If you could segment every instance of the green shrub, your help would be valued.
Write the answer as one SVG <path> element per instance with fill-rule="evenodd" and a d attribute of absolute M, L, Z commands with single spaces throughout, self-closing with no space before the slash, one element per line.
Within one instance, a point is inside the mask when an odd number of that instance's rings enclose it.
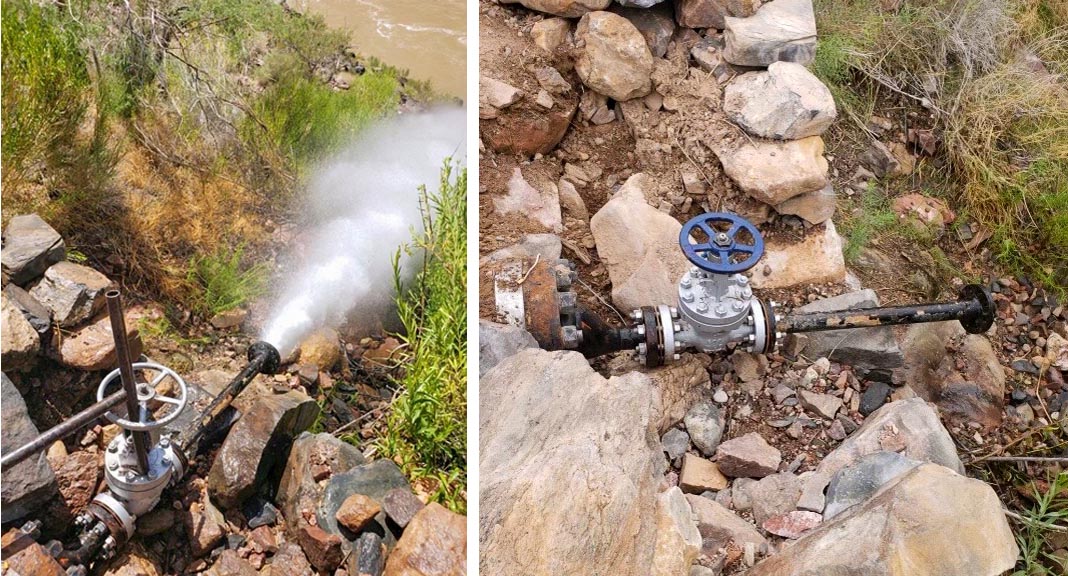
<path fill-rule="evenodd" d="M 403 290 L 398 266 L 399 252 L 395 261 L 395 286 L 398 292 L 397 306 L 406 334 L 403 338 L 411 358 L 399 383 L 401 392 L 392 405 L 387 424 L 387 432 L 379 442 L 383 453 L 392 458 L 415 480 L 430 480 L 435 486 L 434 498 L 461 514 L 466 512 L 466 421 L 467 326 L 466 315 L 466 199 L 467 177 L 465 168 L 454 176 L 454 167 L 447 161 L 442 173 L 439 192 L 427 195 L 424 189 L 423 223 L 426 230 L 406 249 L 409 255 L 421 252 L 424 258 L 423 266 L 408 289 Z"/>
<path fill-rule="evenodd" d="M 199 289 L 193 301 L 195 309 L 206 317 L 242 306 L 249 301 L 264 294 L 266 290 L 267 269 L 264 265 L 258 264 L 248 267 L 243 266 L 244 247 L 240 246 L 233 250 L 220 249 L 211 254 L 197 257 L 192 260 L 188 274 L 188 280 Z"/>

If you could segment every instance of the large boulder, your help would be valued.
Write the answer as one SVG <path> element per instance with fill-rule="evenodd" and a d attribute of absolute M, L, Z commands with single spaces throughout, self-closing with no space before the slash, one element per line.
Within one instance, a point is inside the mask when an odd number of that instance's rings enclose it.
<path fill-rule="evenodd" d="M 737 186 L 755 199 L 768 204 L 777 205 L 798 195 L 823 189 L 828 183 L 828 161 L 823 157 L 824 142 L 818 135 L 784 142 L 774 141 L 754 141 L 745 143 L 735 148 L 716 151 L 725 172 Z"/>
<path fill-rule="evenodd" d="M 30 513 L 39 509 L 41 505 L 55 494 L 57 486 L 55 477 L 44 452 L 40 452 L 5 470 L 3 474 L 2 491 L 2 510 L 0 518 L 4 524 L 18 520 Z M 0 437 L 0 448 L 5 455 L 32 440 L 38 435 L 38 429 L 30 419 L 24 399 L 4 372 L 0 392 L 3 429 L 3 433 Z"/>
<path fill-rule="evenodd" d="M 53 333 L 52 344 L 48 351 L 58 362 L 65 366 L 85 371 L 98 371 L 117 367 L 117 358 L 110 318 L 105 314 L 96 318 L 93 322 L 66 334 Z M 128 311 L 125 318 L 126 336 L 131 357 L 136 358 L 141 355 L 143 345 L 137 326 L 136 318 Z"/>
<path fill-rule="evenodd" d="M 329 433 L 311 434 L 304 431 L 294 440 L 274 499 L 281 509 L 290 534 L 296 534 L 302 519 L 316 513 L 323 489 L 323 483 L 332 476 L 348 471 L 354 467 L 365 463 L 364 457 L 357 448 L 338 439 Z"/>
<path fill-rule="evenodd" d="M 518 3 L 529 9 L 564 17 L 579 17 L 590 11 L 603 10 L 611 4 L 611 0 L 504 0 L 503 3 Z"/>
<path fill-rule="evenodd" d="M 651 90 L 650 76 L 653 70 L 654 60 L 645 39 L 635 26 L 625 18 L 610 12 L 599 11 L 584 15 L 579 23 L 575 35 L 577 48 L 575 70 L 584 84 L 593 90 L 619 101 L 623 101 L 644 96 Z"/>
<path fill-rule="evenodd" d="M 675 17 L 680 26 L 687 28 L 713 28 L 721 30 L 725 27 L 725 16 L 732 16 L 745 18 L 753 15 L 760 6 L 760 0 L 675 0 Z"/>
<path fill-rule="evenodd" d="M 802 351 L 809 358 L 825 357 L 851 366 L 871 369 L 876 368 L 894 369 L 903 365 L 903 355 L 896 341 L 892 327 L 883 326 L 807 333 L 808 339 Z M 877 294 L 872 289 L 865 289 L 811 302 L 798 308 L 795 313 L 802 314 L 877 307 L 880 305 Z"/>
<path fill-rule="evenodd" d="M 491 322 L 487 320 L 479 320 L 479 376 L 482 376 L 500 362 L 526 348 L 538 348 L 538 343 L 530 333 L 520 327 Z"/>
<path fill-rule="evenodd" d="M 815 54 L 817 33 L 812 0 L 772 0 L 759 8 L 754 15 L 748 18 L 725 17 L 725 42 L 724 59 L 733 64 L 743 66 L 768 66 L 778 61 L 792 62 L 806 65 L 812 62 Z"/>
<path fill-rule="evenodd" d="M 657 526 L 656 541 L 652 566 L 649 572 L 652 576 L 672 576 L 686 574 L 701 551 L 702 543 L 701 535 L 694 520 L 692 508 L 678 487 L 673 487 L 657 495 Z"/>
<path fill-rule="evenodd" d="M 839 283 L 845 280 L 846 270 L 842 248 L 843 242 L 831 220 L 827 220 L 821 228 L 808 233 L 801 242 L 789 243 L 774 239 L 766 241 L 764 258 L 750 272 L 751 286 L 761 289 L 783 288 L 801 285 L 821 283 Z"/>
<path fill-rule="evenodd" d="M 744 73 L 727 85 L 724 91 L 723 108 L 728 117 L 754 136 L 783 140 L 790 140 L 821 135 L 837 117 L 835 103 L 829 89 L 813 74 L 800 64 L 789 62 L 773 62 L 766 71 Z"/>
<path fill-rule="evenodd" d="M 450 511 L 436 503 L 431 503 L 420 511 L 413 519 L 387 560 L 384 572 L 385 576 L 463 576 L 467 574 L 466 563 L 466 518 Z"/>
<path fill-rule="evenodd" d="M 818 527 L 789 547 L 761 562 L 747 572 L 748 576 L 804 576 L 816 574 L 833 574 L 837 576 L 997 576 L 1013 568 L 1019 551 L 997 496 L 985 482 L 964 477 L 944 467 L 933 464 L 924 464 L 903 475 L 899 481 L 886 486 L 865 503 Z"/>
<path fill-rule="evenodd" d="M 609 362 L 610 376 L 622 376 L 630 372 L 639 372 L 648 375 L 660 398 L 661 411 L 657 426 L 658 430 L 663 433 L 685 418 L 688 410 L 704 396 L 708 394 L 711 383 L 706 367 L 711 361 L 707 355 L 684 353 L 679 360 L 667 366 L 650 369 L 640 365 L 636 365 L 633 357 L 621 354 Z"/>
<path fill-rule="evenodd" d="M 480 574 L 488 575 L 611 574 L 621 576 L 651 575 L 658 534 L 666 529 L 657 519 L 657 489 L 666 465 L 657 434 L 658 400 L 647 376 L 635 373 L 606 379 L 596 373 L 578 352 L 552 352 L 530 349 L 504 360 L 482 378 L 480 385 Z"/>
<path fill-rule="evenodd" d="M 612 300 L 617 307 L 627 311 L 651 304 L 674 302 L 677 298 L 677 281 L 691 265 L 678 248 L 678 236 L 682 226 L 676 219 L 647 204 L 642 189 L 648 186 L 648 176 L 638 173 L 627 180 L 614 197 L 591 218 L 590 224 L 599 257 L 608 270 L 612 285 Z"/>
<path fill-rule="evenodd" d="M 13 301 L 9 299 L 6 290 L 0 294 L 0 355 L 4 370 L 18 372 L 29 370 L 34 366 L 41 348 L 40 341 L 40 335 L 17 307 Z"/>
<path fill-rule="evenodd" d="M 956 452 L 955 444 L 934 410 L 923 399 L 914 397 L 889 403 L 872 413 L 863 424 L 820 462 L 816 472 L 830 479 L 836 472 L 870 454 L 885 451 L 899 452 L 911 459 L 923 462 L 932 462 L 946 467 L 963 475 L 964 468 Z"/>
<path fill-rule="evenodd" d="M 105 304 L 105 292 L 111 283 L 107 277 L 91 268 L 63 260 L 45 270 L 44 278 L 31 288 L 29 292 L 34 298 L 51 311 L 54 321 L 62 328 L 69 328 L 79 325 L 102 309 Z"/>
<path fill-rule="evenodd" d="M 10 282 L 23 287 L 41 275 L 52 264 L 63 261 L 66 255 L 64 241 L 58 233 L 36 214 L 13 216 L 2 235 L 3 250 L 0 254 L 0 264 L 3 284 Z"/>
<path fill-rule="evenodd" d="M 219 450 L 208 475 L 208 489 L 215 501 L 225 508 L 236 507 L 258 491 L 267 481 L 277 464 L 283 462 L 295 437 L 309 428 L 319 415 L 319 405 L 300 390 L 292 390 L 282 394 L 262 393 L 233 427 Z"/>
<path fill-rule="evenodd" d="M 856 462 L 836 472 L 826 488 L 826 503 L 822 512 L 825 520 L 829 520 L 853 506 L 865 502 L 882 487 L 922 463 L 895 452 L 875 452 L 861 458 Z"/>

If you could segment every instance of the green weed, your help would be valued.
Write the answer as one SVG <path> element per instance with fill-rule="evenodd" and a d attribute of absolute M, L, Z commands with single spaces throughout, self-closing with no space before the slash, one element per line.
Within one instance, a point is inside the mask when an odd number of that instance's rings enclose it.
<path fill-rule="evenodd" d="M 1054 530 L 1062 531 L 1068 528 L 1068 473 L 1057 474 L 1045 492 L 1041 492 L 1036 485 L 1032 483 L 1033 492 L 1037 497 L 1034 505 L 1020 516 L 1018 520 L 1023 528 L 1015 533 L 1020 552 L 1016 570 L 1012 576 L 1054 576 L 1062 573 L 1064 558 L 1058 559 L 1051 554 L 1048 539 Z"/>
<path fill-rule="evenodd" d="M 199 293 L 193 301 L 195 309 L 206 317 L 241 306 L 253 299 L 264 294 L 266 290 L 267 268 L 261 263 L 246 268 L 243 264 L 244 246 L 240 246 L 233 250 L 220 249 L 214 253 L 194 258 L 191 263 L 187 279 L 199 288 Z"/>
<path fill-rule="evenodd" d="M 414 480 L 428 482 L 434 491 L 433 497 L 455 511 L 466 513 L 466 381 L 467 359 L 466 298 L 466 200 L 467 174 L 446 161 L 438 191 L 430 194 L 423 190 L 423 231 L 405 251 L 409 254 L 422 253 L 425 262 L 408 289 L 402 286 L 398 265 L 400 252 L 394 262 L 398 311 L 405 330 L 404 341 L 412 358 L 398 382 L 401 391 L 393 403 L 387 421 L 387 432 L 379 442 L 383 455 L 395 459 Z"/>
<path fill-rule="evenodd" d="M 869 183 L 867 190 L 863 192 L 852 210 L 844 212 L 844 216 L 840 224 L 841 232 L 846 241 L 843 247 L 843 253 L 847 262 L 855 262 L 865 248 L 870 244 L 871 240 L 882 232 L 897 224 L 897 217 L 890 207 L 890 202 L 884 191 L 877 188 L 874 183 Z"/>

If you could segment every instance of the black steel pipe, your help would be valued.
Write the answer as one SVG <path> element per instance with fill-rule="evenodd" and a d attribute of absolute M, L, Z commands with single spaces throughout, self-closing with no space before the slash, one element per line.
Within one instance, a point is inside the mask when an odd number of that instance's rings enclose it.
<path fill-rule="evenodd" d="M 182 455 L 191 460 L 199 450 L 199 443 L 208 427 L 215 418 L 230 406 L 236 396 L 247 387 L 250 382 L 260 373 L 272 374 L 277 371 L 281 363 L 280 355 L 276 348 L 267 342 L 258 342 L 249 347 L 247 355 L 249 362 L 245 367 L 213 400 L 201 413 L 191 427 L 183 431 L 178 440 Z"/>
<path fill-rule="evenodd" d="M 577 315 L 582 334 L 582 340 L 577 349 L 581 353 L 588 358 L 596 357 L 613 352 L 624 350 L 632 350 L 645 339 L 637 333 L 636 327 L 614 328 L 596 314 L 585 308 L 580 307 Z"/>
<path fill-rule="evenodd" d="M 122 386 L 126 393 L 127 418 L 135 421 L 139 419 L 141 410 L 137 395 L 137 384 L 134 373 L 126 333 L 125 319 L 122 304 L 121 295 L 118 290 L 111 290 L 106 293 L 106 298 L 115 345 Z M 148 455 L 150 439 L 148 432 L 140 431 L 131 431 L 131 436 L 133 440 L 139 474 L 145 474 L 149 469 Z"/>
<path fill-rule="evenodd" d="M 785 333 L 793 333 L 844 329 L 959 320 L 968 333 L 981 333 L 989 329 L 994 317 L 994 303 L 988 291 L 976 285 L 969 285 L 964 288 L 959 301 L 950 303 L 938 303 L 909 306 L 882 307 L 789 315 L 776 321 L 776 330 Z"/>
<path fill-rule="evenodd" d="M 77 431 L 102 416 L 111 409 L 120 404 L 127 398 L 125 390 L 121 390 L 90 406 L 54 427 L 42 433 L 28 443 L 4 455 L 0 461 L 0 470 L 6 470 L 24 460 L 30 456 L 47 448 L 53 443 Z"/>

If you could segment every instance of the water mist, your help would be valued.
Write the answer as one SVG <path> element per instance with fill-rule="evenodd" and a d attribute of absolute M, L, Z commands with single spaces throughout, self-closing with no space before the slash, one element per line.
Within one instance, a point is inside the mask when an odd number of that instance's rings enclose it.
<path fill-rule="evenodd" d="M 358 318 L 362 326 L 387 321 L 394 315 L 392 259 L 398 248 L 412 240 L 412 230 L 422 231 L 418 188 L 436 189 L 445 158 L 464 163 L 466 121 L 464 109 L 452 108 L 393 117 L 362 132 L 358 140 L 318 168 L 308 187 L 306 226 L 311 230 L 310 241 L 303 248 L 303 268 L 293 272 L 279 293 L 272 317 L 267 323 L 262 339 L 274 345 L 285 358 L 307 335 L 321 327 L 337 327 L 349 317 Z M 416 257 L 401 256 L 402 279 L 411 277 Z"/>

